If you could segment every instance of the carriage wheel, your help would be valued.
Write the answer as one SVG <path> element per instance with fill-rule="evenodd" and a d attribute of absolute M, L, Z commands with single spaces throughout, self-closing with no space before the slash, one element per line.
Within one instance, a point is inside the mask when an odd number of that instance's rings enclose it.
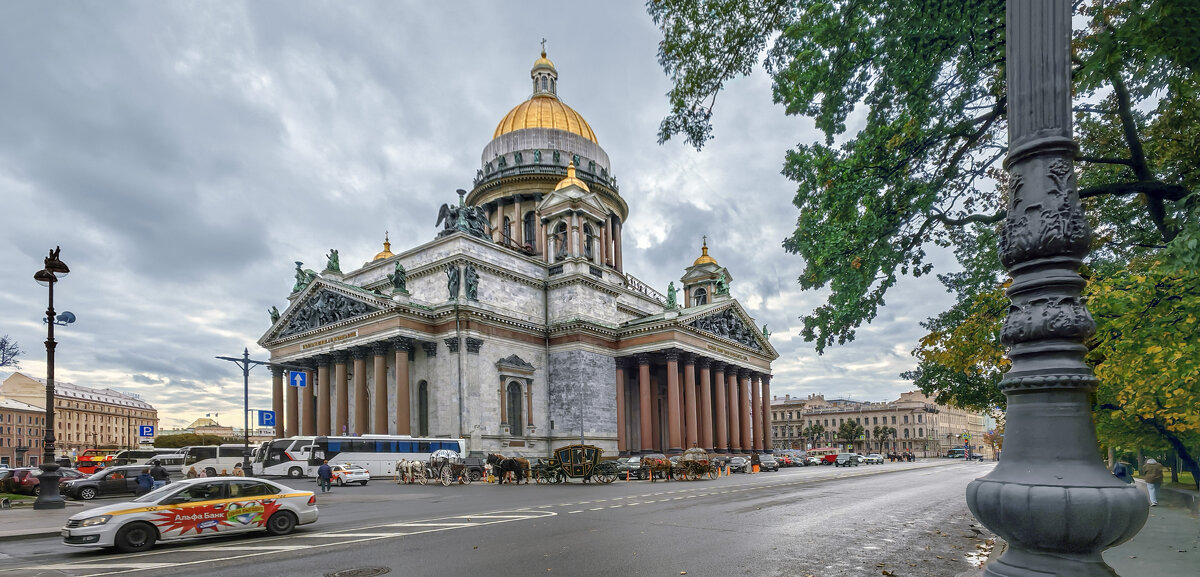
<path fill-rule="evenodd" d="M 416 481 L 423 485 L 427 484 L 428 470 L 423 468 L 420 473 L 414 473 L 413 476 L 415 477 Z"/>
<path fill-rule="evenodd" d="M 719 470 L 715 464 L 710 464 L 707 471 L 707 475 L 709 479 L 716 479 L 719 475 Z"/>
<path fill-rule="evenodd" d="M 472 483 L 473 479 L 470 471 L 465 468 L 459 472 L 459 477 L 461 484 L 468 485 Z"/>
<path fill-rule="evenodd" d="M 605 473 L 598 476 L 597 479 L 601 484 L 607 484 L 611 483 L 616 480 L 616 475 L 609 473 Z"/>
<path fill-rule="evenodd" d="M 543 485 L 551 483 L 550 477 L 547 471 L 543 470 L 539 470 L 530 474 L 534 477 L 535 483 Z"/>
<path fill-rule="evenodd" d="M 452 473 L 449 467 L 443 467 L 440 472 L 438 476 L 443 487 L 444 486 L 449 486 L 453 482 L 453 478 Z"/>

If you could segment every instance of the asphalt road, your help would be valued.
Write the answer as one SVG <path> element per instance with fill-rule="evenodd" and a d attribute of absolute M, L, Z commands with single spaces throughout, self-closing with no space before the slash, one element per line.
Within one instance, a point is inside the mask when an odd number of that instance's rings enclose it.
<path fill-rule="evenodd" d="M 192 575 L 317 576 L 358 569 L 357 577 L 367 577 L 369 567 L 385 569 L 396 575 L 715 575 L 905 575 L 952 576 L 972 568 L 984 538 L 962 499 L 967 482 L 990 471 L 992 465 L 933 459 L 927 461 L 841 468 L 813 467 L 688 482 L 618 482 L 610 485 L 520 486 L 401 486 L 377 480 L 365 487 L 346 487 L 318 496 L 322 519 L 290 536 L 273 538 L 261 533 L 166 544 L 141 554 L 69 548 L 52 539 L 33 539 L 0 544 L 0 575 Z M 313 488 L 312 482 L 296 482 L 295 488 Z"/>

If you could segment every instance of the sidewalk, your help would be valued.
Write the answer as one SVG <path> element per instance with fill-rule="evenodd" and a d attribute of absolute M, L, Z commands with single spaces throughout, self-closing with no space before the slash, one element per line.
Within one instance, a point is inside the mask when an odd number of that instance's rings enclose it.
<path fill-rule="evenodd" d="M 10 509 L 0 509 L 0 540 L 51 536 L 58 535 L 68 518 L 82 511 L 115 502 L 111 500 L 106 500 L 86 502 L 67 500 L 65 508 L 56 510 L 33 510 L 31 502 L 27 504 L 16 504 Z"/>
<path fill-rule="evenodd" d="M 1200 564 L 1200 518 L 1185 508 L 1165 506 L 1160 497 L 1160 506 L 1151 508 L 1149 517 L 1141 532 L 1128 542 L 1106 551 L 1103 555 L 1105 561 L 1119 574 L 1127 577 L 1144 575 L 1151 576 L 1178 576 L 1195 575 Z"/>

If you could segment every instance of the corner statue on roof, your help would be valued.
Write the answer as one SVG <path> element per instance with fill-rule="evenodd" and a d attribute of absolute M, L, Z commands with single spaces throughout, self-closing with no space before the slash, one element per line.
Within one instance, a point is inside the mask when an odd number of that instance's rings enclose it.
<path fill-rule="evenodd" d="M 325 270 L 330 272 L 341 273 L 339 255 L 337 249 L 330 249 L 330 252 L 327 256 L 327 265 Z"/>

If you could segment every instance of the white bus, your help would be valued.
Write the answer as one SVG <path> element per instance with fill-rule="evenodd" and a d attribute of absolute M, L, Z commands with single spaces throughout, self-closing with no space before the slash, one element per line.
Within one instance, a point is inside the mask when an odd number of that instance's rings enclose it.
<path fill-rule="evenodd" d="M 291 478 L 299 478 L 304 476 L 308 467 L 309 456 L 314 436 L 295 436 L 262 443 L 258 448 L 252 466 L 254 475 L 287 476 Z"/>
<path fill-rule="evenodd" d="M 161 448 L 157 449 L 150 447 L 145 448 L 131 449 L 118 451 L 115 455 L 112 461 L 112 466 L 133 465 L 146 464 L 155 456 L 179 453 L 180 449 L 172 448 Z"/>
<path fill-rule="evenodd" d="M 242 463 L 244 446 L 240 444 L 222 444 L 223 445 L 191 446 L 184 447 L 179 450 L 185 457 L 183 467 L 185 473 L 194 466 L 198 472 L 204 468 L 210 473 L 220 474 L 222 470 L 231 475 L 234 465 Z"/>
<path fill-rule="evenodd" d="M 327 460 L 332 464 L 351 464 L 365 468 L 373 476 L 393 476 L 396 462 L 402 459 L 419 460 L 426 463 L 432 452 L 439 450 L 451 450 L 466 456 L 466 447 L 464 439 L 440 438 L 422 438 L 407 436 L 385 435 L 364 435 L 355 437 L 324 436 L 315 438 L 312 442 L 312 449 L 309 453 L 308 467 L 304 474 L 312 476 L 323 460 Z"/>

